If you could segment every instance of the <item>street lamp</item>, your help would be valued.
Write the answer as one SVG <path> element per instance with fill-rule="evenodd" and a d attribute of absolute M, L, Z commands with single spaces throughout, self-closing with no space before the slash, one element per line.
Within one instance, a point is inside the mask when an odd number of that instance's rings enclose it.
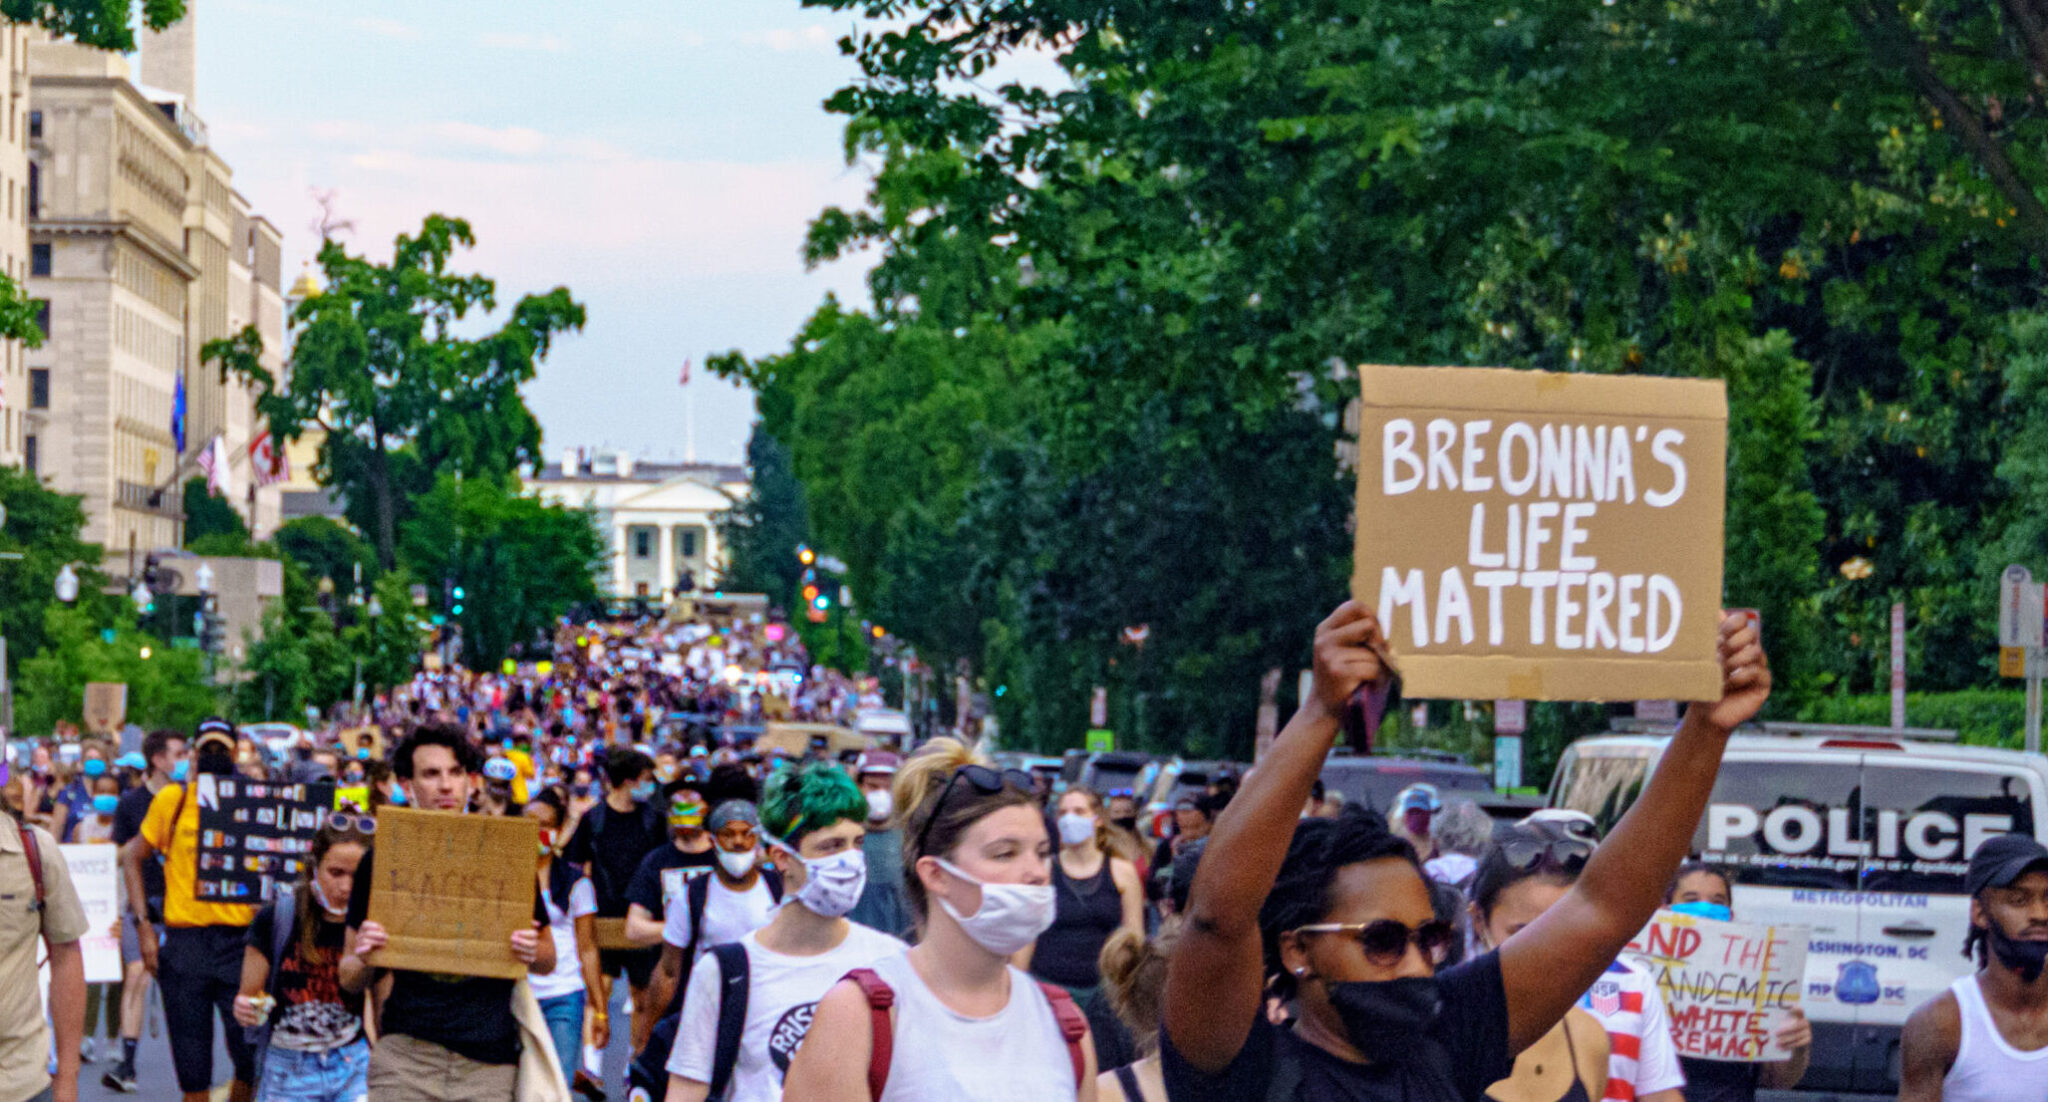
<path fill-rule="evenodd" d="M 80 581 L 71 564 L 66 563 L 60 569 L 55 579 L 55 596 L 61 602 L 68 604 L 74 602 L 79 595 Z"/>
<path fill-rule="evenodd" d="M 153 602 L 153 595 L 149 587 L 143 582 L 138 579 L 130 595 L 139 612 L 144 613 L 148 612 Z"/>
<path fill-rule="evenodd" d="M 215 574 L 209 563 L 202 561 L 198 566 L 194 574 L 194 579 L 197 590 L 203 596 L 212 595 L 215 590 Z"/>

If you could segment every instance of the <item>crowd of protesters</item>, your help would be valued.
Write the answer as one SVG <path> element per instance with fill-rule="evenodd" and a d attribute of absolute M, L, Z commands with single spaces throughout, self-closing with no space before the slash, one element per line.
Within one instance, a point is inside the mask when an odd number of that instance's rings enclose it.
<path fill-rule="evenodd" d="M 89 1005 L 107 1037 L 105 1085 L 132 1092 L 145 986 L 158 984 L 179 1091 L 194 1102 L 213 1089 L 216 1027 L 230 1059 L 230 1099 L 603 1099 L 596 1054 L 612 1040 L 612 985 L 628 985 L 631 1096 L 680 1102 L 1007 1100 L 1407 1099 L 1554 1102 L 1682 1097 L 1740 1099 L 1800 1081 L 1812 1028 L 1795 1014 L 1777 1028 L 1790 1061 L 1738 1066 L 1677 1058 L 1655 989 L 1617 957 L 1660 904 L 1709 920 L 1732 918 L 1727 875 L 1684 860 L 1730 731 L 1763 704 L 1770 682 L 1753 626 L 1738 616 L 1722 625 L 1723 698 L 1693 706 L 1644 793 L 1604 840 L 1585 817 L 1547 811 L 1505 827 L 1421 784 L 1402 792 L 1387 813 L 1342 804 L 1316 778 L 1347 714 L 1377 726 L 1393 676 L 1375 618 L 1347 603 L 1318 629 L 1314 692 L 1257 769 L 1182 802 L 1157 847 L 1140 842 L 1130 793 L 1046 792 L 1042 778 L 996 767 L 950 737 L 904 752 L 753 754 L 675 716 L 742 718 L 763 704 L 710 671 L 595 660 L 585 637 L 555 675 L 427 674 L 358 717 L 376 736 L 314 740 L 274 757 L 222 719 L 149 735 L 128 755 L 89 740 L 61 763 L 43 745 L 18 758 L 0 825 L 0 901 L 19 900 L 14 857 L 64 839 L 121 846 L 123 982 L 87 997 L 75 952 L 85 923 L 58 860 L 35 872 L 37 905 L 0 920 L 0 1010 L 20 1008 L 20 944 L 41 945 L 52 973 L 48 1024 L 0 1018 L 0 1100 L 75 1097 Z M 390 933 L 370 917 L 378 809 L 395 804 L 451 814 L 527 816 L 537 825 L 531 922 L 505 940 L 522 980 L 379 967 Z M 318 829 L 301 878 L 259 905 L 198 899 L 195 773 L 336 782 L 345 801 Z M 1986 904 L 1985 991 L 1960 992 L 1909 1044 L 1907 1077 L 1969 1063 L 1969 1015 L 2028 995 L 2042 968 Z M 1981 890 L 2048 898 L 2048 849 L 1987 846 Z M 852 685 L 820 680 L 784 714 L 834 715 L 859 704 Z"/>

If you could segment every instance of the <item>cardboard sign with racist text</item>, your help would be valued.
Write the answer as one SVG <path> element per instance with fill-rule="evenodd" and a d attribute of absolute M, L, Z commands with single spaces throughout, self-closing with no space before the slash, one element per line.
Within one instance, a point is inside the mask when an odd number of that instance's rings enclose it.
<path fill-rule="evenodd" d="M 532 929 L 537 880 L 538 827 L 535 820 L 413 810 L 387 806 L 379 810 L 367 920 L 379 923 L 387 932 L 388 944 L 370 955 L 374 966 L 446 974 L 518 979 L 528 968 L 511 955 L 510 936 L 514 931 Z"/>
<path fill-rule="evenodd" d="M 296 883 L 314 837 L 335 808 L 334 784 L 278 784 L 201 773 L 194 784 L 199 810 L 198 866 L 194 886 L 195 898 L 211 902 L 260 903 L 268 900 L 280 886 Z"/>
<path fill-rule="evenodd" d="M 1774 1043 L 1773 1034 L 1789 1010 L 1800 1008 L 1809 931 L 1804 926 L 1774 926 L 1705 919 L 1660 909 L 1651 922 L 1624 950 L 1624 955 L 1650 973 L 1666 1003 L 1674 1044 L 1682 1055 L 1732 1062 L 1775 1062 L 1792 1055 Z"/>
<path fill-rule="evenodd" d="M 1378 614 L 1411 698 L 1559 700 L 1714 699 L 1719 696 L 1718 614 L 1721 602 L 1727 413 L 1725 390 L 1720 381 L 1547 373 L 1501 369 L 1362 366 L 1356 537 L 1352 596 Z"/>

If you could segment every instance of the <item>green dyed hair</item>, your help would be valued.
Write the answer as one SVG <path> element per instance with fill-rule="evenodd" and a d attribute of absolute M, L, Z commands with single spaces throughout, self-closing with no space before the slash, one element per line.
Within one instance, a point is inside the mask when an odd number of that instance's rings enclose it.
<path fill-rule="evenodd" d="M 798 846 L 807 834 L 842 821 L 865 822 L 870 812 L 866 798 L 850 775 L 834 763 L 816 762 L 806 765 L 777 771 L 767 780 L 760 810 L 762 827 L 769 833 L 792 846 Z"/>

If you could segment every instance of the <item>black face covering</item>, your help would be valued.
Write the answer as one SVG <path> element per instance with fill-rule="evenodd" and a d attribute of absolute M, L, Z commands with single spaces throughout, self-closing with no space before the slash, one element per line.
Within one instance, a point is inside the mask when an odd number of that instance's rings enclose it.
<path fill-rule="evenodd" d="M 1135 816 L 1127 818 L 1120 818 L 1112 820 L 1114 824 L 1128 831 L 1135 833 L 1137 829 L 1137 818 Z"/>
<path fill-rule="evenodd" d="M 2005 967 L 2018 974 L 2022 981 L 2030 984 L 2040 977 L 2048 960 L 2048 941 L 2014 939 L 2005 933 L 1998 923 L 1987 916 L 1987 941 L 1994 953 Z"/>
<path fill-rule="evenodd" d="M 1412 977 L 1383 981 L 1326 983 L 1329 1000 L 1343 1022 L 1349 1041 L 1373 1063 L 1397 1064 L 1412 1058 L 1418 1053 L 1420 1037 L 1432 1027 L 1441 1010 L 1441 994 L 1434 978 Z"/>
<path fill-rule="evenodd" d="M 235 772 L 236 760 L 234 754 L 214 744 L 210 744 L 197 753 L 195 767 L 198 772 L 220 776 L 232 776 Z"/>

